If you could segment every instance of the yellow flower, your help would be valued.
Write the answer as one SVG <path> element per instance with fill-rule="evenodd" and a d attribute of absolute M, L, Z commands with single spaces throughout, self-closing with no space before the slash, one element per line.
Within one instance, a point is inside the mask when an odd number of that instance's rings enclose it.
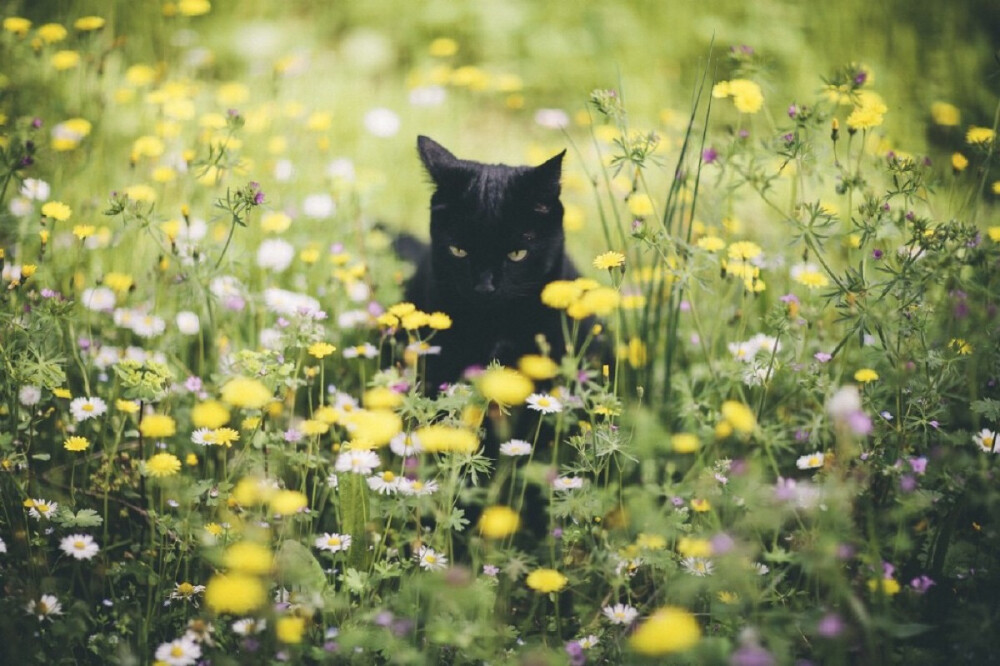
<path fill-rule="evenodd" d="M 994 181 L 991 185 L 991 191 L 995 194 L 1000 195 L 1000 180 L 996 181 Z"/>
<path fill-rule="evenodd" d="M 27 279 L 33 276 L 37 270 L 37 265 L 31 264 L 23 264 L 21 267 L 21 274 L 22 278 Z"/>
<path fill-rule="evenodd" d="M 389 313 L 397 317 L 402 317 L 416 311 L 416 307 L 413 303 L 407 302 L 402 302 L 391 306 L 387 309 Z"/>
<path fill-rule="evenodd" d="M 347 414 L 342 417 L 352 437 L 352 446 L 360 448 L 376 448 L 386 446 L 394 436 L 403 431 L 403 422 L 399 415 L 385 409 L 375 409 L 371 410 L 360 410 Z"/>
<path fill-rule="evenodd" d="M 677 433 L 672 435 L 670 441 L 672 450 L 677 453 L 694 453 L 699 447 L 699 442 L 696 435 L 688 433 Z"/>
<path fill-rule="evenodd" d="M 599 255 L 594 259 L 593 264 L 595 268 L 609 270 L 623 266 L 625 262 L 625 255 L 619 252 L 609 251 Z"/>
<path fill-rule="evenodd" d="M 53 393 L 57 398 L 72 399 L 72 393 L 67 389 L 63 388 L 54 388 Z"/>
<path fill-rule="evenodd" d="M 115 405 L 116 409 L 127 414 L 136 414 L 140 408 L 139 402 L 132 400 L 117 399 Z"/>
<path fill-rule="evenodd" d="M 687 650 L 697 644 L 701 636 L 701 630 L 694 615 L 680 607 L 666 606 L 657 610 L 647 619 L 640 624 L 628 640 L 635 652 L 651 656 L 660 656 Z"/>
<path fill-rule="evenodd" d="M 79 436 L 71 436 L 64 443 L 64 448 L 69 451 L 76 452 L 83 451 L 90 447 L 90 442 L 85 437 Z"/>
<path fill-rule="evenodd" d="M 713 550 L 711 542 L 706 539 L 697 539 L 685 536 L 678 539 L 677 549 L 679 554 L 685 557 L 698 557 L 702 558 L 709 557 L 713 554 Z"/>
<path fill-rule="evenodd" d="M 725 247 L 725 242 L 720 238 L 716 236 L 704 236 L 697 241 L 696 245 L 700 248 L 713 253 L 718 251 Z"/>
<path fill-rule="evenodd" d="M 152 456 L 146 463 L 146 474 L 155 478 L 171 476 L 175 474 L 180 470 L 181 464 L 180 460 L 174 455 L 170 453 L 162 452 Z"/>
<path fill-rule="evenodd" d="M 98 16 L 86 16 L 77 19 L 74 23 L 74 28 L 80 31 L 93 31 L 102 28 L 105 24 L 105 19 Z"/>
<path fill-rule="evenodd" d="M 992 242 L 1000 243 L 1000 226 L 992 226 L 987 229 L 987 233 Z"/>
<path fill-rule="evenodd" d="M 720 409 L 724 420 L 731 425 L 733 429 L 745 434 L 753 433 L 756 423 L 756 419 L 751 409 L 746 405 L 737 401 L 725 401 Z"/>
<path fill-rule="evenodd" d="M 213 445 L 231 447 L 234 441 L 239 440 L 239 432 L 231 428 L 219 428 L 211 431 L 206 439 Z"/>
<path fill-rule="evenodd" d="M 48 23 L 39 27 L 37 31 L 38 35 L 45 43 L 52 44 L 64 40 L 68 35 L 66 28 L 60 24 L 56 23 Z"/>
<path fill-rule="evenodd" d="M 516 532 L 520 525 L 520 518 L 517 512 L 507 506 L 492 506 L 483 510 L 479 523 L 479 529 L 483 536 L 487 538 L 496 539 L 505 537 Z"/>
<path fill-rule="evenodd" d="M 125 195 L 130 199 L 137 202 L 152 203 L 156 201 L 157 197 L 156 191 L 149 185 L 141 183 L 125 187 L 124 190 Z"/>
<path fill-rule="evenodd" d="M 879 375 L 875 370 L 868 368 L 862 368 L 855 372 L 854 377 L 855 380 L 862 383 L 868 383 L 879 379 Z"/>
<path fill-rule="evenodd" d="M 754 258 L 762 254 L 762 250 L 760 246 L 750 241 L 738 241 L 729 245 L 728 250 L 728 255 L 732 260 L 745 262 Z"/>
<path fill-rule="evenodd" d="M 696 498 L 691 500 L 690 504 L 693 511 L 700 513 L 705 512 L 711 510 L 711 506 L 710 502 L 706 499 Z"/>
<path fill-rule="evenodd" d="M 334 345 L 322 341 L 311 344 L 308 348 L 308 353 L 314 357 L 321 359 L 333 353 L 337 349 Z"/>
<path fill-rule="evenodd" d="M 214 400 L 208 400 L 194 406 L 191 411 L 191 416 L 192 424 L 196 427 L 203 427 L 213 429 L 219 428 L 227 423 L 230 419 L 230 412 L 221 402 Z"/>
<path fill-rule="evenodd" d="M 646 193 L 633 193 L 629 198 L 627 204 L 629 212 L 636 217 L 645 217 L 654 214 L 654 207 L 651 199 Z"/>
<path fill-rule="evenodd" d="M 575 281 L 558 280 L 549 283 L 542 289 L 541 298 L 543 304 L 555 309 L 565 309 L 582 296 L 583 290 Z"/>
<path fill-rule="evenodd" d="M 265 588 L 259 579 L 253 576 L 238 573 L 214 575 L 207 583 L 204 598 L 206 605 L 216 613 L 230 613 L 240 615 L 248 613 L 264 605 L 267 600 Z"/>
<path fill-rule="evenodd" d="M 811 289 L 821 288 L 829 285 L 829 279 L 823 274 L 817 270 L 802 270 L 795 275 L 795 280 Z"/>
<path fill-rule="evenodd" d="M 386 409 L 390 410 L 402 405 L 404 399 L 402 395 L 386 387 L 374 387 L 366 391 L 362 397 L 362 403 L 365 408 L 374 410 L 381 409 Z"/>
<path fill-rule="evenodd" d="M 962 153 L 956 152 L 951 155 L 951 162 L 953 169 L 957 172 L 961 172 L 965 170 L 970 162 L 968 160 Z"/>
<path fill-rule="evenodd" d="M 733 99 L 734 105 L 740 113 L 752 114 L 758 112 L 762 107 L 764 100 L 763 94 L 760 86 L 755 82 L 745 79 L 734 79 L 729 82 L 729 94 Z"/>
<path fill-rule="evenodd" d="M 458 52 L 459 46 L 456 40 L 445 37 L 441 37 L 433 40 L 428 47 L 429 54 L 433 57 L 449 57 L 454 55 Z"/>
<path fill-rule="evenodd" d="M 479 446 L 478 436 L 470 430 L 436 424 L 419 428 L 413 433 L 420 442 L 425 451 L 432 453 L 473 453 Z"/>
<path fill-rule="evenodd" d="M 281 490 L 274 493 L 269 500 L 269 505 L 272 512 L 281 515 L 292 515 L 300 511 L 308 506 L 308 498 L 302 493 L 298 491 L 288 490 Z"/>
<path fill-rule="evenodd" d="M 448 330 L 452 325 L 452 319 L 446 313 L 440 312 L 435 312 L 428 315 L 427 326 L 435 330 Z"/>
<path fill-rule="evenodd" d="M 966 136 L 967 143 L 975 145 L 978 144 L 987 144 L 993 141 L 994 137 L 994 131 L 989 128 L 975 126 L 971 126 L 968 130 Z"/>
<path fill-rule="evenodd" d="M 901 589 L 899 582 L 892 578 L 881 578 L 879 579 L 870 579 L 867 584 L 871 592 L 875 593 L 875 592 L 879 591 L 886 596 L 893 596 L 899 593 Z"/>
<path fill-rule="evenodd" d="M 492 367 L 483 372 L 479 378 L 477 384 L 480 391 L 485 398 L 503 405 L 522 405 L 534 389 L 533 382 L 523 374 L 510 368 L 502 367 Z"/>
<path fill-rule="evenodd" d="M 103 284 L 119 294 L 124 294 L 133 286 L 134 282 L 132 277 L 127 274 L 116 272 L 110 272 L 104 275 Z"/>
<path fill-rule="evenodd" d="M 269 573 L 274 565 L 272 552 L 266 546 L 250 541 L 240 541 L 230 546 L 223 554 L 223 564 L 227 567 L 240 573 L 260 575 Z"/>
<path fill-rule="evenodd" d="M 95 233 L 96 229 L 94 225 L 74 225 L 72 232 L 78 239 L 83 240 L 91 236 Z"/>
<path fill-rule="evenodd" d="M 167 415 L 161 414 L 149 414 L 144 416 L 139 426 L 140 433 L 145 437 L 156 439 L 161 439 L 173 436 L 176 432 L 176 424 L 173 418 Z"/>
<path fill-rule="evenodd" d="M 415 330 L 428 325 L 430 317 L 427 313 L 417 310 L 416 310 L 400 317 L 401 326 L 406 330 Z"/>
<path fill-rule="evenodd" d="M 262 215 L 260 223 L 262 230 L 268 233 L 281 233 L 287 230 L 290 226 L 292 222 L 291 218 L 283 212 L 277 211 L 271 211 Z"/>
<path fill-rule="evenodd" d="M 133 86 L 144 86 L 153 83 L 156 79 L 156 70 L 151 66 L 144 64 L 137 64 L 129 67 L 125 73 L 125 78 L 128 83 Z"/>
<path fill-rule="evenodd" d="M 518 370 L 527 377 L 533 380 L 545 380 L 553 378 L 558 373 L 559 367 L 552 359 L 546 356 L 536 355 L 524 355 L 518 362 Z"/>
<path fill-rule="evenodd" d="M 278 619 L 276 623 L 275 632 L 279 641 L 288 644 L 297 644 L 301 642 L 305 633 L 306 623 L 305 618 L 293 616 L 286 616 Z"/>
<path fill-rule="evenodd" d="M 209 0 L 179 0 L 176 7 L 178 12 L 184 16 L 192 17 L 204 15 L 211 11 L 211 4 Z"/>
<path fill-rule="evenodd" d="M 599 287 L 585 292 L 581 298 L 567 309 L 567 314 L 574 319 L 583 319 L 592 315 L 597 315 L 602 317 L 612 314 L 621 302 L 621 296 L 616 290 L 609 287 Z"/>
<path fill-rule="evenodd" d="M 3 29 L 6 31 L 19 36 L 24 36 L 30 29 L 32 24 L 30 20 L 20 17 L 6 17 L 3 21 Z"/>
<path fill-rule="evenodd" d="M 666 540 L 663 536 L 655 534 L 640 533 L 637 537 L 636 546 L 641 549 L 652 550 L 662 550 L 666 548 Z"/>
<path fill-rule="evenodd" d="M 197 455 L 193 453 L 189 453 L 185 458 L 185 464 L 189 466 L 197 466 L 199 462 Z"/>
<path fill-rule="evenodd" d="M 55 70 L 59 71 L 63 71 L 77 67 L 80 61 L 80 56 L 78 52 L 71 50 L 60 50 L 53 54 L 50 59 L 50 63 Z"/>
<path fill-rule="evenodd" d="M 273 399 L 271 391 L 259 380 L 243 377 L 237 377 L 230 380 L 221 390 L 221 396 L 223 401 L 236 407 L 251 409 L 260 409 Z"/>
<path fill-rule="evenodd" d="M 546 593 L 556 592 L 563 589 L 568 582 L 567 578 L 557 570 L 545 568 L 541 568 L 533 571 L 526 577 L 526 585 L 530 588 L 539 592 Z"/>
<path fill-rule="evenodd" d="M 58 221 L 65 221 L 72 215 L 72 211 L 70 207 L 64 203 L 57 201 L 49 201 L 42 205 L 41 210 L 42 215 Z"/>
<path fill-rule="evenodd" d="M 937 101 L 931 104 L 930 110 L 932 119 L 935 124 L 943 126 L 960 126 L 961 116 L 960 110 L 955 105 L 941 101 Z"/>

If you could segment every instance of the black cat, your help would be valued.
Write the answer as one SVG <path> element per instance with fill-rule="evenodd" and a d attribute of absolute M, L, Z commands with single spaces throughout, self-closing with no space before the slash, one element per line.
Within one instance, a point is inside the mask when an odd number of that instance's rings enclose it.
<path fill-rule="evenodd" d="M 459 159 L 429 137 L 419 136 L 417 144 L 421 159 L 436 188 L 431 198 L 430 245 L 417 245 L 411 236 L 396 240 L 399 253 L 416 261 L 417 270 L 406 286 L 405 298 L 425 312 L 443 311 L 453 319 L 452 328 L 439 332 L 433 340 L 442 350 L 427 359 L 427 388 L 434 393 L 441 384 L 458 381 L 469 366 L 485 366 L 495 360 L 512 367 L 522 355 L 539 352 L 538 335 L 543 335 L 554 360 L 566 353 L 559 312 L 542 304 L 539 296 L 544 286 L 553 280 L 578 278 L 579 274 L 564 251 L 563 207 L 560 201 L 560 175 L 565 150 L 537 167 L 494 165 Z"/>

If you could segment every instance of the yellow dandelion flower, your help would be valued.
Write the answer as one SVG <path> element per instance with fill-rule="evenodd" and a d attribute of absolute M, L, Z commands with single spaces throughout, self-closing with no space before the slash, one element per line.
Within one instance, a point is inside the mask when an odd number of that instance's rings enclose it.
<path fill-rule="evenodd" d="M 698 450 L 699 446 L 699 441 L 696 435 L 688 433 L 676 433 L 671 435 L 670 442 L 672 450 L 677 453 L 692 453 Z"/>
<path fill-rule="evenodd" d="M 539 592 L 546 593 L 556 592 L 561 590 L 568 584 L 568 579 L 557 570 L 546 568 L 542 568 L 532 571 L 526 578 L 526 585 L 530 588 Z"/>
<path fill-rule="evenodd" d="M 9 32 L 15 35 L 22 37 L 30 30 L 32 23 L 29 19 L 13 16 L 4 18 L 2 25 L 4 31 Z"/>
<path fill-rule="evenodd" d="M 609 270 L 624 266 L 625 260 L 625 255 L 619 252 L 613 251 L 608 251 L 597 256 L 592 263 L 594 267 L 601 270 Z"/>
<path fill-rule="evenodd" d="M 729 245 L 727 252 L 729 257 L 735 261 L 740 261 L 745 262 L 755 258 L 762 254 L 763 250 L 758 244 L 750 241 L 738 241 Z"/>
<path fill-rule="evenodd" d="M 933 122 L 938 125 L 951 127 L 960 125 L 961 119 L 961 114 L 959 108 L 950 103 L 941 101 L 934 101 L 931 106 L 930 111 Z"/>
<path fill-rule="evenodd" d="M 453 56 L 458 52 L 459 46 L 456 40 L 446 37 L 440 37 L 433 40 L 428 47 L 428 53 L 433 57 L 437 57 L 444 58 Z"/>
<path fill-rule="evenodd" d="M 153 439 L 161 439 L 173 436 L 176 432 L 176 424 L 173 418 L 167 415 L 161 414 L 147 414 L 143 418 L 139 426 L 140 433 L 145 437 Z"/>
<path fill-rule="evenodd" d="M 427 322 L 428 327 L 435 330 L 446 330 L 452 327 L 452 320 L 450 316 L 442 312 L 435 312 L 428 315 Z"/>
<path fill-rule="evenodd" d="M 817 270 L 803 270 L 795 275 L 794 279 L 798 282 L 812 289 L 827 287 L 829 284 L 829 279 L 822 273 Z"/>
<path fill-rule="evenodd" d="M 690 503 L 692 510 L 699 513 L 706 512 L 711 510 L 711 506 L 710 502 L 706 499 L 700 498 L 693 498 Z"/>
<path fill-rule="evenodd" d="M 93 225 L 74 225 L 72 232 L 78 239 L 83 240 L 93 235 L 96 231 L 96 227 Z"/>
<path fill-rule="evenodd" d="M 659 609 L 639 625 L 629 638 L 629 645 L 638 653 L 650 656 L 660 656 L 685 651 L 696 645 L 701 637 L 701 629 L 694 615 L 681 607 L 667 606 Z"/>
<path fill-rule="evenodd" d="M 574 281 L 559 280 L 548 283 L 543 289 L 541 295 L 542 302 L 549 307 L 556 309 L 565 309 L 577 300 L 583 294 L 583 289 Z"/>
<path fill-rule="evenodd" d="M 117 410 L 127 414 L 136 414 L 140 409 L 139 401 L 132 400 L 116 399 L 115 406 Z"/>
<path fill-rule="evenodd" d="M 685 557 L 697 557 L 704 558 L 712 556 L 713 550 L 711 542 L 706 539 L 698 539 L 685 536 L 679 539 L 677 545 L 677 550 L 679 554 Z"/>
<path fill-rule="evenodd" d="M 106 23 L 105 19 L 101 17 L 92 15 L 78 18 L 74 23 L 74 28 L 80 31 L 93 31 L 101 29 Z"/>
<path fill-rule="evenodd" d="M 764 97 L 760 85 L 753 81 L 745 79 L 736 79 L 729 81 L 728 92 L 732 98 L 735 107 L 740 113 L 751 114 L 757 113 L 763 107 Z"/>
<path fill-rule="evenodd" d="M 651 199 L 646 193 L 633 193 L 629 198 L 627 204 L 628 209 L 631 214 L 636 217 L 645 217 L 654 214 L 654 207 Z"/>
<path fill-rule="evenodd" d="M 637 536 L 636 545 L 639 549 L 652 550 L 662 550 L 666 548 L 667 542 L 663 536 L 655 534 L 641 533 Z"/>
<path fill-rule="evenodd" d="M 50 63 L 53 68 L 58 71 L 63 71 L 75 68 L 80 64 L 80 55 L 77 51 L 69 50 L 60 50 L 53 54 L 50 59 Z"/>
<path fill-rule="evenodd" d="M 260 224 L 263 231 L 267 233 L 279 234 L 285 231 L 291 226 L 292 220 L 286 213 L 279 211 L 269 211 L 261 216 Z"/>
<path fill-rule="evenodd" d="M 274 563 L 273 556 L 270 550 L 265 546 L 252 541 L 240 541 L 227 548 L 223 555 L 223 564 L 230 569 L 241 573 L 259 575 L 267 574 L 273 569 Z"/>
<path fill-rule="evenodd" d="M 305 632 L 306 626 L 306 622 L 305 618 L 296 616 L 287 616 L 277 619 L 275 626 L 275 634 L 279 641 L 286 644 L 297 644 L 302 642 Z"/>
<path fill-rule="evenodd" d="M 527 398 L 534 390 L 533 382 L 527 376 L 513 369 L 504 367 L 495 367 L 487 369 L 479 378 L 477 384 L 481 393 L 486 399 L 504 405 L 519 405 L 524 403 Z"/>
<path fill-rule="evenodd" d="M 331 354 L 337 350 L 335 346 L 326 342 L 321 341 L 311 344 L 308 348 L 308 353 L 314 357 L 321 359 Z"/>
<path fill-rule="evenodd" d="M 987 229 L 987 233 L 992 242 L 1000 243 L 1000 226 L 992 226 Z"/>
<path fill-rule="evenodd" d="M 545 380 L 553 378 L 558 373 L 559 367 L 552 359 L 546 356 L 536 355 L 524 355 L 518 362 L 518 370 L 527 377 L 533 380 Z"/>
<path fill-rule="evenodd" d="M 390 410 L 402 405 L 404 401 L 403 396 L 387 387 L 374 387 L 364 392 L 362 399 L 362 403 L 366 409 L 377 410 Z"/>
<path fill-rule="evenodd" d="M 63 25 L 56 23 L 49 23 L 38 27 L 37 35 L 47 44 L 51 44 L 59 42 L 65 39 L 68 33 L 66 29 Z"/>
<path fill-rule="evenodd" d="M 196 404 L 191 411 L 191 419 L 194 426 L 199 428 L 203 427 L 213 429 L 218 429 L 230 421 L 230 413 L 223 403 L 215 400 L 209 400 Z"/>
<path fill-rule="evenodd" d="M 67 220 L 72 214 L 72 209 L 64 203 L 57 201 L 49 201 L 42 205 L 41 210 L 42 215 L 61 222 Z"/>
<path fill-rule="evenodd" d="M 854 379 L 859 382 L 866 383 L 878 380 L 879 376 L 875 370 L 870 368 L 862 368 L 854 373 Z"/>
<path fill-rule="evenodd" d="M 192 17 L 205 15 L 211 11 L 211 4 L 209 0 L 179 0 L 176 5 L 177 12 L 183 16 Z"/>
<path fill-rule="evenodd" d="M 170 453 L 162 452 L 154 455 L 145 463 L 145 473 L 149 476 L 157 478 L 171 476 L 177 473 L 181 467 L 181 462 L 176 456 Z"/>
<path fill-rule="evenodd" d="M 230 380 L 221 390 L 221 396 L 223 401 L 236 407 L 251 409 L 260 409 L 272 400 L 272 393 L 263 383 L 256 379 L 241 377 L 237 377 Z"/>
<path fill-rule="evenodd" d="M 867 583 L 869 590 L 874 593 L 876 592 L 880 592 L 886 596 L 893 596 L 899 593 L 901 589 L 899 582 L 892 578 L 880 578 L 878 579 L 870 579 Z"/>
<path fill-rule="evenodd" d="M 704 236 L 696 242 L 697 247 L 712 253 L 718 252 L 725 247 L 725 241 L 717 236 Z"/>
<path fill-rule="evenodd" d="M 724 401 L 721 410 L 722 418 L 731 425 L 733 429 L 745 434 L 752 433 L 756 425 L 756 419 L 751 409 L 746 405 L 738 401 Z"/>
<path fill-rule="evenodd" d="M 214 575 L 207 583 L 204 598 L 206 605 L 216 613 L 230 613 L 238 615 L 246 614 L 259 608 L 267 602 L 266 591 L 263 584 L 257 577 L 238 573 Z"/>
<path fill-rule="evenodd" d="M 477 450 L 479 446 L 479 440 L 475 433 L 468 429 L 436 424 L 419 428 L 413 433 L 420 442 L 425 451 L 432 453 L 471 453 Z"/>
<path fill-rule="evenodd" d="M 90 447 L 90 443 L 87 438 L 80 436 L 73 436 L 66 439 L 64 443 L 64 448 L 69 451 L 76 452 L 83 451 Z"/>
<path fill-rule="evenodd" d="M 482 535 L 487 538 L 496 539 L 505 537 L 516 532 L 520 525 L 520 515 L 508 506 L 492 506 L 484 509 L 479 521 L 479 528 Z"/>
<path fill-rule="evenodd" d="M 268 503 L 270 508 L 273 513 L 281 515 L 292 515 L 304 509 L 308 506 L 308 498 L 302 492 L 291 490 L 279 490 L 270 496 Z"/>
<path fill-rule="evenodd" d="M 987 144 L 993 141 L 995 134 L 993 130 L 989 128 L 975 126 L 971 126 L 966 133 L 966 142 L 973 145 L 983 144 Z"/>
<path fill-rule="evenodd" d="M 962 172 L 968 167 L 969 161 L 962 153 L 956 152 L 951 155 L 951 164 L 955 172 Z"/>
<path fill-rule="evenodd" d="M 371 410 L 359 410 L 346 414 L 342 418 L 352 437 L 352 446 L 359 448 L 379 448 L 387 445 L 393 437 L 403 431 L 403 423 L 400 416 L 390 411 L 383 409 L 373 409 Z"/>

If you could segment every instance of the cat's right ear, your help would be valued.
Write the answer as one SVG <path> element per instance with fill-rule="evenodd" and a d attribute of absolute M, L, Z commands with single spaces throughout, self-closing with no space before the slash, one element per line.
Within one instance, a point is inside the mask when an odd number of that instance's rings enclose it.
<path fill-rule="evenodd" d="M 420 135 L 417 139 L 417 146 L 420 157 L 428 173 L 436 183 L 440 183 L 445 173 L 457 166 L 459 161 L 452 153 L 436 142 L 428 137 Z"/>

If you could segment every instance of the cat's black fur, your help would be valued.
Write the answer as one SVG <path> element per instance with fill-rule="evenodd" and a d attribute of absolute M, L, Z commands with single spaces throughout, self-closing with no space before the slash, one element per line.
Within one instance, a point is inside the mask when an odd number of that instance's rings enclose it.
<path fill-rule="evenodd" d="M 564 251 L 563 213 L 560 180 L 564 151 L 538 166 L 506 166 L 459 159 L 429 137 L 419 136 L 417 144 L 421 159 L 436 188 L 430 200 L 430 244 L 421 248 L 406 236 L 397 240 L 397 251 L 417 262 L 417 270 L 406 286 L 405 298 L 425 312 L 443 311 L 453 319 L 452 328 L 437 333 L 432 344 L 441 346 L 440 354 L 427 357 L 427 388 L 433 392 L 442 384 L 458 380 L 469 366 L 485 366 L 495 360 L 512 367 L 522 355 L 540 352 L 536 337 L 543 335 L 555 360 L 566 353 L 559 312 L 542 304 L 539 296 L 544 285 L 558 279 L 575 279 L 579 274 Z"/>

